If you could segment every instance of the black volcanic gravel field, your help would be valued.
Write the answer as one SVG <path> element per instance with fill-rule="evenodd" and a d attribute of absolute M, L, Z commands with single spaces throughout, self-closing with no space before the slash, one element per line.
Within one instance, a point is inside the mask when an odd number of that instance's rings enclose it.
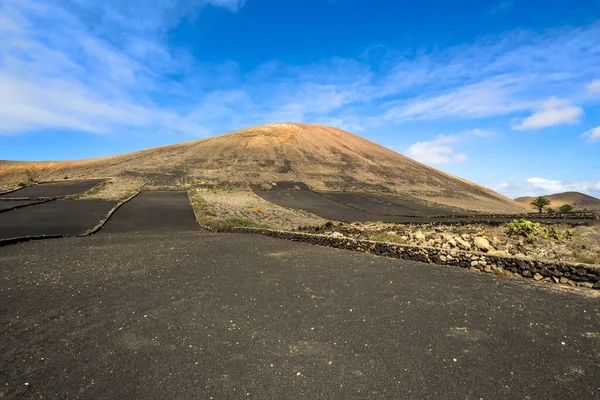
<path fill-rule="evenodd" d="M 33 205 L 0 214 L 0 239 L 12 238 L 26 236 L 55 235 L 76 235 L 84 233 L 98 224 L 114 206 L 116 202 L 110 201 L 62 200 L 57 200 L 41 204 Z"/>
<path fill-rule="evenodd" d="M 0 398 L 187 399 L 365 399 L 481 399 L 599 399 L 600 393 L 600 302 L 584 291 L 450 268 L 396 260 L 252 235 L 193 232 L 171 232 L 160 234 L 110 234 L 22 243 L 0 249 Z"/>
<path fill-rule="evenodd" d="M 101 180 L 68 180 L 57 182 L 53 182 L 43 183 L 21 189 L 0 195 L 0 198 L 29 198 L 33 199 L 42 197 L 56 197 L 77 194 L 87 191 L 104 181 L 100 179 Z"/>
<path fill-rule="evenodd" d="M 154 231 L 158 232 L 169 231 L 186 231 L 199 229 L 187 192 L 169 191 L 144 191 L 123 205 L 115 212 L 102 229 L 101 233 L 114 233 L 131 232 Z"/>
<path fill-rule="evenodd" d="M 488 217 L 483 214 L 479 217 L 465 216 L 450 212 L 442 208 L 436 209 L 429 206 L 414 202 L 401 205 L 384 204 L 381 200 L 373 198 L 369 195 L 349 193 L 319 193 L 306 190 L 271 190 L 267 191 L 255 190 L 256 194 L 266 200 L 283 207 L 303 210 L 314 214 L 326 219 L 348 222 L 380 222 L 405 224 L 410 223 L 469 223 L 486 222 L 499 223 L 510 222 L 514 218 L 494 217 Z M 585 224 L 593 223 L 585 219 L 559 219 L 537 218 L 528 217 L 531 221 L 550 223 Z M 437 215 L 442 214 L 448 215 L 450 217 L 431 217 L 436 214 L 437 210 Z M 395 209 L 397 215 L 390 215 Z M 408 214 L 411 211 L 414 215 Z"/>

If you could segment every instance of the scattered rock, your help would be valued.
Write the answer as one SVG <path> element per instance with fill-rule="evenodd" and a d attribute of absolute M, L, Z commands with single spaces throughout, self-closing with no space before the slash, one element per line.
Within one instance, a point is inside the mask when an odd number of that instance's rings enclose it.
<path fill-rule="evenodd" d="M 539 281 L 543 279 L 544 277 L 538 273 L 536 273 L 533 277 L 534 280 Z"/>
<path fill-rule="evenodd" d="M 577 286 L 588 288 L 593 288 L 594 284 L 590 282 L 577 282 Z"/>
<path fill-rule="evenodd" d="M 425 241 L 426 239 L 425 235 L 420 231 L 418 231 L 414 234 L 414 238 L 419 241 Z"/>
<path fill-rule="evenodd" d="M 346 237 L 342 234 L 338 232 L 333 232 L 328 236 L 339 238 L 344 238 Z"/>
<path fill-rule="evenodd" d="M 474 241 L 474 245 L 481 251 L 484 252 L 488 252 L 493 249 L 489 242 L 486 238 L 480 237 L 475 237 Z"/>
<path fill-rule="evenodd" d="M 455 240 L 459 248 L 460 248 L 464 250 L 469 250 L 471 249 L 471 245 L 460 237 L 457 237 L 453 240 Z"/>

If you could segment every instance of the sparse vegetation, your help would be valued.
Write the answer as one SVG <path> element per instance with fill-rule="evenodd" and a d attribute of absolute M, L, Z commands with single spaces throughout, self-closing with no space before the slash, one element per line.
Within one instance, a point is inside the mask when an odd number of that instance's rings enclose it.
<path fill-rule="evenodd" d="M 425 224 L 412 225 L 380 223 L 332 223 L 298 228 L 298 230 L 304 232 L 347 237 L 362 240 L 370 240 L 418 246 L 434 247 L 451 250 L 484 251 L 491 255 L 528 257 L 536 259 L 587 263 L 596 265 L 600 264 L 600 226 L 580 226 L 572 227 L 567 225 L 535 224 L 525 220 L 518 220 L 499 226 L 491 226 L 484 224 L 456 225 L 445 225 Z"/>
<path fill-rule="evenodd" d="M 540 214 L 542 214 L 544 207 L 548 206 L 550 204 L 550 200 L 546 197 L 544 196 L 540 196 L 536 198 L 530 203 L 533 208 L 537 209 Z"/>
<path fill-rule="evenodd" d="M 98 185 L 86 192 L 76 195 L 67 197 L 71 199 L 96 200 L 113 200 L 120 201 L 128 198 L 142 189 L 143 183 L 142 179 L 134 179 L 112 178 Z"/>
<path fill-rule="evenodd" d="M 386 242 L 400 244 L 407 244 L 408 242 L 406 239 L 393 232 L 380 232 L 373 235 L 372 235 L 370 239 L 376 241 Z"/>
<path fill-rule="evenodd" d="M 582 252 L 578 252 L 574 254 L 574 261 L 579 263 L 590 264 L 596 264 L 600 263 L 600 251 L 584 251 Z"/>
<path fill-rule="evenodd" d="M 569 204 L 565 204 L 561 206 L 560 207 L 559 209 L 561 213 L 567 213 L 572 211 L 573 210 L 573 206 Z"/>
<path fill-rule="evenodd" d="M 302 211 L 287 209 L 268 202 L 249 191 L 234 191 L 230 193 L 221 191 L 206 191 L 202 188 L 189 190 L 190 201 L 196 214 L 199 224 L 213 228 L 246 227 L 252 227 L 271 228 L 287 230 L 292 230 L 301 225 L 315 225 L 323 223 L 323 219 Z"/>
<path fill-rule="evenodd" d="M 537 235 L 540 229 L 541 224 L 537 223 L 524 219 L 516 219 L 507 225 L 507 231 L 508 235 L 528 237 Z"/>

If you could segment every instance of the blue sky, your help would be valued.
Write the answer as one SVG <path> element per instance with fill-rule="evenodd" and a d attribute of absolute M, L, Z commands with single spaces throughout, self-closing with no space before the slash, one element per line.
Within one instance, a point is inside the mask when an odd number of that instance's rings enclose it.
<path fill-rule="evenodd" d="M 0 159 L 38 160 L 86 158 L 117 154 L 165 144 L 201 138 L 249 126 L 275 122 L 302 122 L 332 125 L 366 137 L 427 164 L 491 188 L 511 197 L 577 190 L 600 197 L 600 1 L 510 0 L 491 1 L 287 0 L 0 0 Z"/>

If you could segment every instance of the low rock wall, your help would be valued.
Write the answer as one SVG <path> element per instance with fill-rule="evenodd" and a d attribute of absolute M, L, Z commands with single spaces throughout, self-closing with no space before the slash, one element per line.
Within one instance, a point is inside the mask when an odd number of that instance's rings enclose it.
<path fill-rule="evenodd" d="M 569 219 L 575 219 L 582 220 L 587 219 L 592 220 L 596 220 L 600 219 L 600 213 L 588 212 L 569 212 L 567 213 L 559 213 L 549 214 L 545 213 L 541 215 L 538 213 L 516 214 L 494 214 L 490 213 L 476 214 L 466 214 L 444 215 L 434 216 L 437 218 L 444 218 L 449 220 L 454 219 L 465 218 L 486 220 L 493 219 L 538 219 L 551 220 L 556 219 L 560 220 Z"/>
<path fill-rule="evenodd" d="M 600 289 L 600 266 L 562 262 L 541 261 L 515 257 L 505 257 L 458 250 L 452 250 L 429 247 L 412 246 L 336 237 L 323 235 L 252 228 L 233 228 L 225 231 L 230 232 L 260 234 L 281 239 L 289 240 L 342 249 L 365 252 L 398 259 L 416 261 L 440 265 L 455 266 L 480 270 L 484 272 L 502 274 L 508 273 L 541 281 L 559 283 L 596 289 Z"/>

